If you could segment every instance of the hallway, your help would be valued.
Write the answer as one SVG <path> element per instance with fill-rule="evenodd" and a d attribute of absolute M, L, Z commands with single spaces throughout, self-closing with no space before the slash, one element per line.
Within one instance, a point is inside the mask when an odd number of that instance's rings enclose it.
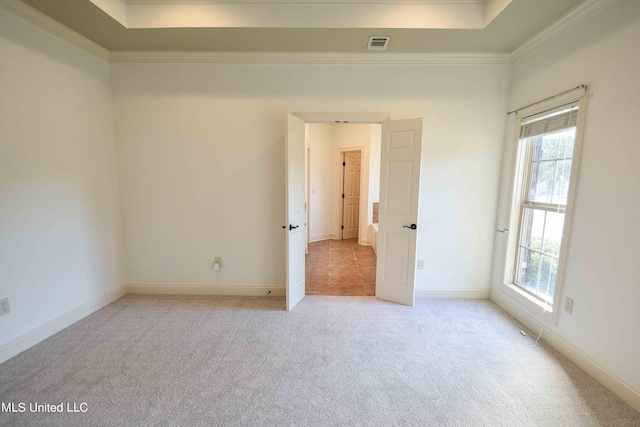
<path fill-rule="evenodd" d="M 376 255 L 371 247 L 358 245 L 356 238 L 347 240 L 326 240 L 309 244 L 309 252 L 306 256 L 306 295 L 360 296 L 375 296 L 376 270 Z"/>

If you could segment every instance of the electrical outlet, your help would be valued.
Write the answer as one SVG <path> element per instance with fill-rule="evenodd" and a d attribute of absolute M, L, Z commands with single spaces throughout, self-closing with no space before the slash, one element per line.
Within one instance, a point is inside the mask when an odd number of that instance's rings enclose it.
<path fill-rule="evenodd" d="M 222 264 L 222 257 L 220 256 L 216 256 L 214 260 L 214 263 L 217 263 L 221 268 Z"/>
<path fill-rule="evenodd" d="M 11 313 L 10 312 L 10 309 L 9 302 L 8 298 L 3 298 L 5 299 L 0 300 L 0 316 Z"/>
<path fill-rule="evenodd" d="M 417 269 L 424 269 L 424 259 L 418 259 L 417 264 Z"/>
<path fill-rule="evenodd" d="M 573 303 L 573 299 L 567 297 L 565 298 L 564 307 L 564 311 L 569 314 L 572 314 Z"/>

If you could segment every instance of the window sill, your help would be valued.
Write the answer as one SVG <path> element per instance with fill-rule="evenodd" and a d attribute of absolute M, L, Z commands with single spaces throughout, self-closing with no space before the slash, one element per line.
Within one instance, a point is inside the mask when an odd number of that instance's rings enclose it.
<path fill-rule="evenodd" d="M 523 304 L 534 312 L 538 312 L 542 311 L 554 314 L 554 310 L 552 306 L 548 304 L 528 293 L 522 290 L 517 286 L 510 284 L 505 283 L 501 288 L 507 295 Z"/>

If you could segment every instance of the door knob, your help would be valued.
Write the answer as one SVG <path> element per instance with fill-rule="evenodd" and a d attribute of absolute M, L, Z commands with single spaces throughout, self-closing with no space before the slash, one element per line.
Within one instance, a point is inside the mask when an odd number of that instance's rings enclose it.
<path fill-rule="evenodd" d="M 290 223 L 289 228 L 289 230 L 297 229 L 299 226 L 295 225 L 297 226 L 292 226 Z"/>
<path fill-rule="evenodd" d="M 403 228 L 409 228 L 413 230 L 416 230 L 417 229 L 417 225 L 415 224 L 411 224 L 410 226 L 406 225 L 403 226 Z"/>

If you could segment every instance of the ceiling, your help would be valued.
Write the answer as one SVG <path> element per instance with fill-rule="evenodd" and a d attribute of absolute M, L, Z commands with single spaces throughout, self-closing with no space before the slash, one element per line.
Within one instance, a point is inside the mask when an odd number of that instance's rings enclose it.
<path fill-rule="evenodd" d="M 528 40 L 581 4 L 583 0 L 280 0 L 107 0 L 21 0 L 27 4 L 110 51 L 260 52 L 345 53 L 366 52 L 369 36 L 391 36 L 388 53 L 511 53 Z"/>

